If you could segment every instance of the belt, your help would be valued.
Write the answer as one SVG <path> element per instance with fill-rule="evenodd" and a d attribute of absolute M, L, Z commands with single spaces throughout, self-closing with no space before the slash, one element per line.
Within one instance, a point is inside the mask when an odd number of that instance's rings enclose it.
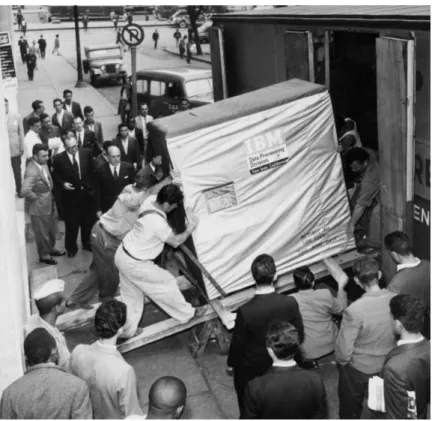
<path fill-rule="evenodd" d="M 153 260 L 149 259 L 144 259 L 146 260 L 140 259 L 139 259 L 133 256 L 125 247 L 123 243 L 122 242 L 122 246 L 123 250 L 128 256 L 137 261 L 146 262 L 153 262 Z"/>
<path fill-rule="evenodd" d="M 103 224 L 99 221 L 99 225 L 107 234 L 116 239 L 118 238 L 112 234 L 105 228 Z"/>

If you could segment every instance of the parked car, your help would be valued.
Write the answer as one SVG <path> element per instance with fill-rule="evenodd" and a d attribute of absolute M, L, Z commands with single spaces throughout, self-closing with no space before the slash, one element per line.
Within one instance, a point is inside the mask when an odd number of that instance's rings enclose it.
<path fill-rule="evenodd" d="M 198 28 L 198 34 L 200 42 L 200 44 L 207 44 L 210 42 L 209 29 L 212 25 L 213 21 L 209 20 L 205 22 Z"/>
<path fill-rule="evenodd" d="M 86 74 L 90 72 L 90 79 L 92 84 L 96 87 L 100 86 L 101 81 L 114 80 L 121 81 L 127 77 L 127 68 L 123 61 L 123 51 L 122 46 L 115 44 L 105 44 L 84 48 L 85 54 L 85 60 L 83 60 L 83 69 Z"/>
<path fill-rule="evenodd" d="M 213 102 L 213 93 L 212 74 L 210 69 L 205 69 L 189 67 L 183 67 L 141 70 L 137 72 L 137 99 L 138 103 L 146 102 L 149 106 L 149 113 L 156 118 L 162 117 L 173 114 L 178 111 L 180 102 L 182 98 L 188 98 L 190 103 L 190 107 L 193 108 L 208 104 Z"/>
<path fill-rule="evenodd" d="M 184 9 L 178 11 L 171 16 L 169 20 L 170 24 L 181 28 L 185 28 L 189 26 L 190 24 L 190 20 L 189 15 Z M 200 15 L 197 20 L 197 25 L 201 25 L 206 21 L 206 17 L 204 15 Z"/>
<path fill-rule="evenodd" d="M 179 10 L 179 6 L 166 6 L 158 5 L 160 6 L 155 6 L 155 10 L 154 13 L 157 20 L 166 20 L 170 18 L 173 14 Z"/>

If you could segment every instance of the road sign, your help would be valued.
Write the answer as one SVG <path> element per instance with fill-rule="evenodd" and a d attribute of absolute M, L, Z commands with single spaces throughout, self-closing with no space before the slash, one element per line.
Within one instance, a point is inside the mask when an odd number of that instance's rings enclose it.
<path fill-rule="evenodd" d="M 145 36 L 143 28 L 140 25 L 132 23 L 123 27 L 121 35 L 122 37 L 123 42 L 132 47 L 135 47 L 141 44 L 144 39 Z"/>

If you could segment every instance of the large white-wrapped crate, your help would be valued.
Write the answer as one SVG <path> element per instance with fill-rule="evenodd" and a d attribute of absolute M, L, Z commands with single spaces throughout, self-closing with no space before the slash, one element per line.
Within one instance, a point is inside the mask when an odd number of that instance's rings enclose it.
<path fill-rule="evenodd" d="M 227 292 L 237 291 L 254 284 L 250 270 L 253 259 L 261 253 L 271 254 L 276 261 L 278 273 L 286 273 L 302 265 L 311 264 L 354 247 L 353 239 L 347 239 L 346 228 L 350 215 L 340 158 L 336 150 L 337 142 L 330 96 L 325 87 L 296 79 L 285 82 L 165 118 L 159 122 L 167 129 L 166 140 L 173 167 L 181 172 L 186 207 L 199 216 L 200 222 L 193 238 L 199 260 Z M 219 295 L 214 287 L 205 279 L 207 291 L 211 299 Z"/>

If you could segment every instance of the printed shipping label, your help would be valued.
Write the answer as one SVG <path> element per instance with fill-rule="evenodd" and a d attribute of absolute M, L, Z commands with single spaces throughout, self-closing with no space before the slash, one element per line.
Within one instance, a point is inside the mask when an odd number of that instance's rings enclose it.
<path fill-rule="evenodd" d="M 269 148 L 263 151 L 248 155 L 248 163 L 249 169 L 251 174 L 256 174 L 261 172 L 267 170 L 286 164 L 289 158 L 286 145 L 282 144 L 271 148 Z"/>
<path fill-rule="evenodd" d="M 205 190 L 203 192 L 205 199 L 208 212 L 211 214 L 237 205 L 237 199 L 236 194 L 233 183 L 228 183 L 228 184 Z"/>

